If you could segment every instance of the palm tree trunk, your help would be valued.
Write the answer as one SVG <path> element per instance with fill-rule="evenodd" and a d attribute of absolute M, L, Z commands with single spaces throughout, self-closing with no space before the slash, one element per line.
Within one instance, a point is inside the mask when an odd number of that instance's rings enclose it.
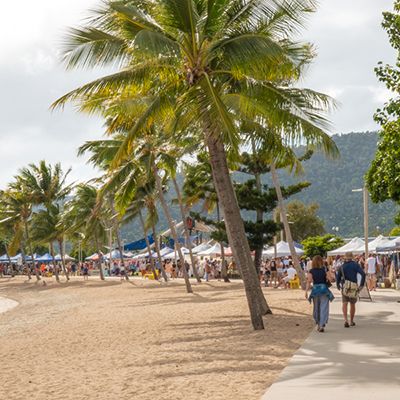
<path fill-rule="evenodd" d="M 161 257 L 160 249 L 158 241 L 158 238 L 156 233 L 156 229 L 154 223 L 152 225 L 152 232 L 155 246 L 160 266 L 161 273 L 166 283 L 167 281 L 168 283 L 168 277 L 165 271 L 163 264 L 162 255 Z"/>
<path fill-rule="evenodd" d="M 297 255 L 292 237 L 290 228 L 287 217 L 287 211 L 284 202 L 279 180 L 274 163 L 272 163 L 270 168 L 271 172 L 272 179 L 276 192 L 281 213 L 281 219 L 284 226 L 285 234 L 287 242 L 288 243 L 294 267 L 296 270 L 300 280 L 302 288 L 305 289 L 306 285 L 306 279 L 305 274 L 300 265 L 300 263 Z"/>
<path fill-rule="evenodd" d="M 187 293 L 193 293 L 193 291 L 189 279 L 188 274 L 184 265 L 184 258 L 178 238 L 177 232 L 174 224 L 166 201 L 163 192 L 162 184 L 161 179 L 158 173 L 158 169 L 153 161 L 153 174 L 155 178 L 156 184 L 157 189 L 162 207 L 165 215 L 167 219 L 176 248 L 183 267 L 182 269 L 186 287 Z"/>
<path fill-rule="evenodd" d="M 50 250 L 53 261 L 55 277 L 57 282 L 60 282 L 58 271 L 54 254 L 54 247 L 52 242 L 50 242 Z"/>
<path fill-rule="evenodd" d="M 221 253 L 221 257 L 222 263 L 221 274 L 224 281 L 224 282 L 229 283 L 230 283 L 229 277 L 228 277 L 226 265 L 225 256 L 224 244 L 221 242 L 220 241 Z M 221 221 L 221 219 L 219 202 L 218 199 L 216 204 L 217 216 L 217 220 L 219 224 Z"/>
<path fill-rule="evenodd" d="M 198 283 L 202 283 L 201 282 L 195 262 L 192 250 L 192 245 L 190 239 L 190 235 L 186 222 L 186 216 L 183 205 L 181 193 L 177 182 L 175 178 L 173 176 L 172 180 L 174 185 L 178 200 L 181 216 L 184 227 L 184 231 L 185 237 L 187 243 L 187 247 L 189 251 L 192 269 L 195 277 Z"/>
<path fill-rule="evenodd" d="M 255 255 L 254 262 L 257 273 L 258 275 L 260 272 L 262 257 L 263 246 L 262 244 L 256 249 L 255 250 Z M 262 191 L 261 175 L 257 173 L 255 175 L 256 187 L 258 191 L 261 195 Z M 256 222 L 258 223 L 262 223 L 263 221 L 263 211 L 260 209 L 256 209 Z"/>
<path fill-rule="evenodd" d="M 158 277 L 154 263 L 154 260 L 152 256 L 151 246 L 149 241 L 148 238 L 147 231 L 143 216 L 141 210 L 139 210 L 139 217 L 142 227 L 144 233 L 145 239 L 146 244 L 150 260 L 150 263 L 153 274 L 155 280 L 158 280 Z"/>
<path fill-rule="evenodd" d="M 66 277 L 67 281 L 69 281 L 70 280 L 68 271 L 67 270 L 65 263 L 65 256 L 63 246 L 63 240 L 59 240 L 58 243 L 59 243 L 60 251 L 61 258 L 63 271 Z"/>
<path fill-rule="evenodd" d="M 11 258 L 8 251 L 8 247 L 6 244 L 5 247 L 6 254 L 8 261 L 9 265 L 11 265 Z M 30 279 L 30 274 L 28 274 L 28 275 Z"/>
<path fill-rule="evenodd" d="M 105 280 L 104 273 L 102 265 L 102 260 L 101 255 L 99 242 L 97 234 L 95 234 L 95 238 L 96 248 L 98 256 L 98 265 L 99 269 L 100 277 L 101 280 Z"/>
<path fill-rule="evenodd" d="M 125 267 L 125 263 L 123 253 L 123 248 L 121 238 L 119 231 L 119 225 L 117 221 L 115 224 L 114 222 L 114 228 L 117 242 L 117 246 L 118 246 L 121 264 L 125 271 L 125 279 L 128 280 L 129 280 L 128 272 Z"/>
<path fill-rule="evenodd" d="M 28 221 L 24 221 L 24 225 L 25 235 L 32 261 L 33 269 L 34 267 L 35 274 L 37 281 L 40 281 L 41 278 L 40 277 L 39 272 L 35 265 L 35 260 L 29 233 L 28 225 Z M 31 275 L 29 265 L 28 268 L 28 278 L 31 279 Z"/>
<path fill-rule="evenodd" d="M 116 217 L 112 219 L 113 223 L 113 226 L 115 233 L 117 241 L 117 246 L 118 246 L 121 265 L 124 268 L 125 272 L 125 280 L 129 280 L 128 272 L 125 268 L 125 262 L 123 254 L 123 248 L 121 240 L 120 231 L 119 232 L 120 225 Z M 110 207 L 114 215 L 115 214 L 116 214 L 112 198 L 111 197 L 110 203 Z"/>
<path fill-rule="evenodd" d="M 243 222 L 228 168 L 225 151 L 223 143 L 215 137 L 208 134 L 206 138 L 210 156 L 210 161 L 212 169 L 214 185 L 216 189 L 218 198 L 221 203 L 224 214 L 227 233 L 234 257 L 238 265 L 244 284 L 252 325 L 255 330 L 260 330 L 265 329 L 262 316 L 268 311 L 263 307 L 268 306 L 263 295 L 258 277 L 255 269 L 245 231 Z"/>

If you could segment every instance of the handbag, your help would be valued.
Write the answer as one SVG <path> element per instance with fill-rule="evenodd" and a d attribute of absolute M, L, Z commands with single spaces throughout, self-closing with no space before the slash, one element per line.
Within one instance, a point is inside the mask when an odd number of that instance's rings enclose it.
<path fill-rule="evenodd" d="M 332 287 L 332 285 L 331 281 L 327 278 L 326 280 L 326 284 L 328 288 Z"/>
<path fill-rule="evenodd" d="M 359 288 L 357 283 L 347 280 L 345 278 L 343 267 L 341 267 L 342 277 L 342 282 L 345 281 L 342 285 L 342 294 L 347 297 L 353 299 L 357 299 L 359 294 Z"/>
<path fill-rule="evenodd" d="M 328 279 L 327 272 L 328 272 L 325 268 L 326 280 L 326 285 L 329 289 L 332 285 L 332 282 Z"/>

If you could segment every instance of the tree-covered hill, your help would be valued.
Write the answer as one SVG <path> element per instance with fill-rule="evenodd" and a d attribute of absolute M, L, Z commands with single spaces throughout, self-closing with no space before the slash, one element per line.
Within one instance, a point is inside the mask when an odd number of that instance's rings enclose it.
<path fill-rule="evenodd" d="M 336 160 L 328 160 L 321 154 L 315 154 L 311 159 L 304 163 L 305 173 L 301 178 L 310 181 L 313 185 L 295 197 L 306 203 L 315 202 L 320 204 L 319 216 L 325 221 L 325 227 L 328 232 L 332 232 L 332 227 L 338 226 L 340 235 L 347 236 L 363 236 L 363 204 L 362 193 L 351 191 L 363 187 L 363 178 L 368 169 L 377 147 L 378 135 L 374 131 L 364 133 L 352 133 L 344 135 L 335 135 L 334 138 L 340 150 L 340 158 Z M 373 204 L 370 200 L 369 207 L 370 216 L 369 221 L 370 229 L 369 234 L 374 235 L 380 232 L 388 233 L 394 224 L 393 219 L 396 212 L 396 205 L 390 201 L 380 204 Z M 282 181 L 288 181 L 282 177 Z"/>
<path fill-rule="evenodd" d="M 281 183 L 285 185 L 297 181 L 310 181 L 312 185 L 299 194 L 292 197 L 302 201 L 307 204 L 314 202 L 319 203 L 320 207 L 318 214 L 325 222 L 326 232 L 332 232 L 332 227 L 339 227 L 339 234 L 345 237 L 356 236 L 363 236 L 363 202 L 362 193 L 351 190 L 363 187 L 363 178 L 375 154 L 378 138 L 377 133 L 371 132 L 364 133 L 351 133 L 343 135 L 335 135 L 334 138 L 340 150 L 340 158 L 336 160 L 327 159 L 324 155 L 316 153 L 312 158 L 304 163 L 305 174 L 296 178 L 289 177 L 286 171 L 280 171 Z M 393 218 L 396 213 L 396 205 L 390 201 L 379 205 L 370 203 L 370 236 L 381 232 L 386 233 L 394 226 Z M 139 224 L 133 223 L 123 227 L 123 236 L 128 240 L 143 237 Z M 167 223 L 159 207 L 160 218 L 159 229 L 167 229 Z M 178 206 L 171 205 L 174 218 L 180 221 Z M 236 174 L 235 180 L 242 181 L 245 177 Z M 265 182 L 270 183 L 268 174 L 265 178 Z M 169 199 L 174 198 L 174 193 L 169 193 Z M 178 181 L 183 182 L 180 175 Z"/>

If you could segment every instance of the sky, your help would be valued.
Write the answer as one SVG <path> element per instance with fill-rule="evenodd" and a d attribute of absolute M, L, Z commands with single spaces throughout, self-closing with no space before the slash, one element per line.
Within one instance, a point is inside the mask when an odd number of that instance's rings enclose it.
<path fill-rule="evenodd" d="M 78 114 L 72 107 L 54 111 L 48 110 L 51 103 L 62 95 L 84 83 L 99 76 L 99 71 L 77 70 L 65 71 L 60 58 L 61 41 L 68 27 L 79 25 L 88 14 L 88 10 L 99 4 L 98 0 L 20 0 L 16 2 L 4 2 L 0 16 L 0 118 L 0 188 L 4 188 L 22 166 L 44 159 L 52 163 L 60 161 L 65 169 L 72 167 L 70 181 L 82 181 L 94 177 L 97 173 L 86 162 L 84 157 L 77 158 L 77 149 L 84 141 L 100 138 L 103 132 L 102 123 L 99 119 Z M 333 134 L 377 129 L 372 117 L 375 110 L 390 97 L 384 87 L 378 83 L 373 70 L 378 61 L 394 62 L 395 52 L 389 45 L 386 34 L 381 27 L 382 11 L 392 9 L 393 0 L 320 0 L 320 7 L 310 20 L 302 38 L 315 44 L 318 54 L 316 60 L 307 73 L 303 86 L 330 94 L 340 103 L 339 108 L 329 116 L 334 126 Z"/>

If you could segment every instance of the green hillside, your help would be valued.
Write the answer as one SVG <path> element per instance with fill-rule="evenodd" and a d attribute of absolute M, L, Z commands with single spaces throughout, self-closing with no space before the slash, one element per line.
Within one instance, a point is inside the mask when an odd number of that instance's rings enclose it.
<path fill-rule="evenodd" d="M 305 174 L 304 178 L 312 183 L 311 187 L 296 197 L 306 203 L 317 201 L 320 205 L 319 215 L 325 222 L 326 230 L 331 231 L 333 226 L 338 226 L 340 234 L 347 237 L 363 235 L 363 214 L 362 193 L 353 193 L 352 189 L 362 188 L 363 178 L 375 154 L 378 138 L 377 133 L 368 132 L 366 133 L 354 133 L 333 136 L 341 152 L 340 159 L 334 161 L 328 160 L 320 154 L 316 154 L 304 164 L 305 168 Z M 370 201 L 369 205 L 370 217 L 369 221 L 370 229 L 370 235 L 390 231 L 394 224 L 393 220 L 397 207 L 392 201 L 380 204 L 374 204 Z"/>
<path fill-rule="evenodd" d="M 353 193 L 352 189 L 362 188 L 363 178 L 375 153 L 378 139 L 378 135 L 372 131 L 364 133 L 352 133 L 344 135 L 335 135 L 334 138 L 339 148 L 341 156 L 338 160 L 328 160 L 321 154 L 316 154 L 304 164 L 305 173 L 299 178 L 290 178 L 285 171 L 280 171 L 282 183 L 287 184 L 300 180 L 306 180 L 312 183 L 311 187 L 293 197 L 307 203 L 316 202 L 320 204 L 319 216 L 324 220 L 327 232 L 331 232 L 334 226 L 339 226 L 339 234 L 346 237 L 363 235 L 363 214 L 362 193 Z M 376 205 L 370 202 L 370 235 L 375 235 L 379 232 L 387 233 L 393 226 L 393 219 L 396 212 L 396 205 L 390 202 Z M 123 235 L 127 241 L 143 237 L 142 233 L 137 222 L 123 227 Z M 160 216 L 159 229 L 167 229 L 167 224 L 160 209 Z M 171 206 L 175 220 L 180 220 L 177 206 Z M 235 179 L 240 181 L 245 178 L 236 174 Z M 269 184 L 269 177 L 265 176 L 265 182 Z M 174 193 L 169 193 L 170 200 L 174 197 Z M 183 177 L 178 177 L 181 183 Z"/>

